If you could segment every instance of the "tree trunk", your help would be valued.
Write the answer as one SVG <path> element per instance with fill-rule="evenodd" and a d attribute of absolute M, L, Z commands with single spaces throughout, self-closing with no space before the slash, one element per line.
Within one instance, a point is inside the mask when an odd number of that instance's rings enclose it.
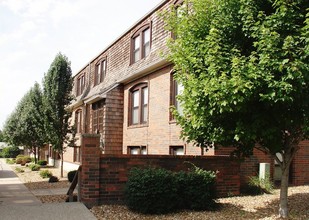
<path fill-rule="evenodd" d="M 53 150 L 53 167 L 55 167 L 55 161 L 56 153 L 54 149 Z"/>
<path fill-rule="evenodd" d="M 40 160 L 40 151 L 41 153 L 40 148 L 39 146 L 37 149 L 38 158 L 37 156 L 38 160 L 39 162 Z"/>
<path fill-rule="evenodd" d="M 63 154 L 64 154 L 62 149 L 61 156 L 61 178 L 63 178 Z"/>
<path fill-rule="evenodd" d="M 289 175 L 289 166 L 282 166 L 282 174 L 281 181 L 280 196 L 279 213 L 279 217 L 286 218 L 288 217 L 288 193 Z"/>
<path fill-rule="evenodd" d="M 37 156 L 36 147 L 32 147 L 35 149 L 33 151 L 34 155 L 34 159 L 36 165 L 37 163 Z"/>

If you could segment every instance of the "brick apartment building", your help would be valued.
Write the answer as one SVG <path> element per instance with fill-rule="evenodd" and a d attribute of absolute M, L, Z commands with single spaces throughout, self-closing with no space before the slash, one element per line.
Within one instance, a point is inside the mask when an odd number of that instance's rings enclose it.
<path fill-rule="evenodd" d="M 147 14 L 85 66 L 74 76 L 74 85 L 73 90 L 76 100 L 72 103 L 73 115 L 77 130 L 77 138 L 76 147 L 67 149 L 64 160 L 70 162 L 79 162 L 80 158 L 80 133 L 99 133 L 101 137 L 101 142 L 102 153 L 109 154 L 174 154 L 201 155 L 201 149 L 189 145 L 179 138 L 180 130 L 172 116 L 169 108 L 173 105 L 180 107 L 175 97 L 181 88 L 173 79 L 172 64 L 166 61 L 161 54 L 167 53 L 166 40 L 172 35 L 164 27 L 163 21 L 157 12 L 168 8 L 172 1 L 164 1 Z"/>
<path fill-rule="evenodd" d="M 100 134 L 100 146 L 102 154 L 181 155 L 199 155 L 203 154 L 216 155 L 223 150 L 214 153 L 214 149 L 204 153 L 198 148 L 185 143 L 180 137 L 180 127 L 176 123 L 170 111 L 170 107 L 175 106 L 181 112 L 181 107 L 175 98 L 182 88 L 173 78 L 173 65 L 163 58 L 162 54 L 169 53 L 165 42 L 172 34 L 164 29 L 164 23 L 158 12 L 167 9 L 172 3 L 177 5 L 178 1 L 164 0 L 100 53 L 78 72 L 74 77 L 73 93 L 77 97 L 71 106 L 73 110 L 73 117 L 77 130 L 77 139 L 75 148 L 67 148 L 64 157 L 66 170 L 74 169 L 74 164 L 79 164 L 81 157 L 81 140 L 80 136 L 84 133 Z M 309 162 L 305 162 L 307 171 L 309 176 Z M 254 167 L 260 160 L 255 159 Z M 308 142 L 302 143 L 308 148 Z M 309 183 L 309 177 L 304 182 Z"/>

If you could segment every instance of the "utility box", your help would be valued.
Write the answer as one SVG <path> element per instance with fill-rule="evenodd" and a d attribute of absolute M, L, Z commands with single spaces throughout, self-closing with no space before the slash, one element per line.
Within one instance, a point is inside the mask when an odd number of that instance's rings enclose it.
<path fill-rule="evenodd" d="M 270 172 L 270 164 L 268 163 L 260 163 L 259 166 L 259 177 L 260 179 L 264 179 L 268 176 L 269 178 Z"/>

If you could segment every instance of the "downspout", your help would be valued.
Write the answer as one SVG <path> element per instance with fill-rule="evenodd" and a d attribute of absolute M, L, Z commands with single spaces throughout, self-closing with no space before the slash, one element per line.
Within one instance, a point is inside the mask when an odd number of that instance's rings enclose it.
<path fill-rule="evenodd" d="M 86 133 L 90 131 L 87 131 L 88 122 L 87 118 L 89 114 L 87 107 L 88 104 L 84 103 L 83 110 L 83 119 L 82 119 L 83 121 L 81 122 L 85 122 L 83 124 L 83 133 Z M 88 63 L 89 67 L 88 82 L 88 86 L 91 87 L 91 62 Z"/>

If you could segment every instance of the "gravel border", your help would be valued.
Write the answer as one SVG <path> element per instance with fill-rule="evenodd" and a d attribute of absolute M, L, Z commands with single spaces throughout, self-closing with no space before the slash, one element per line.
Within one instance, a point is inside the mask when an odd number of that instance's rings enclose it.
<path fill-rule="evenodd" d="M 148 220 L 152 219 L 183 220 L 209 220 L 226 219 L 235 220 L 261 219 L 266 220 L 281 219 L 277 217 L 279 202 L 279 191 L 278 189 L 272 194 L 267 194 L 255 196 L 241 196 L 225 198 L 221 198 L 217 200 L 219 207 L 216 211 L 204 211 L 198 212 L 185 210 L 180 212 L 164 215 L 144 215 L 132 212 L 124 206 L 116 205 L 108 205 L 96 206 L 91 209 L 91 211 L 99 220 L 126 219 L 135 219 Z M 289 198 L 290 220 L 309 220 L 309 184 L 308 186 L 290 187 L 289 190 Z"/>
<path fill-rule="evenodd" d="M 117 219 L 126 220 L 137 219 L 146 220 L 159 219 L 174 220 L 178 219 L 183 220 L 212 220 L 223 219 L 236 220 L 259 219 L 268 220 L 281 219 L 277 217 L 279 202 L 279 190 L 277 189 L 271 194 L 267 194 L 255 196 L 242 196 L 223 198 L 217 199 L 218 209 L 214 211 L 204 211 L 198 212 L 185 210 L 180 212 L 163 215 L 144 215 L 130 211 L 126 206 L 118 205 L 103 205 L 93 207 L 90 211 L 100 220 L 112 220 Z M 309 220 L 309 185 L 304 186 L 292 187 L 289 188 L 289 205 L 290 215 L 288 219 L 293 220 Z M 42 179 L 39 175 L 39 171 L 30 171 L 26 167 L 24 173 L 17 173 L 13 166 L 13 169 L 20 179 L 30 190 L 37 189 L 60 188 L 68 188 L 70 185 L 66 177 L 61 179 L 61 181 L 57 183 L 48 183 L 48 179 Z M 49 195 L 47 196 L 36 196 L 44 203 L 58 203 L 65 202 L 67 195 Z M 60 176 L 60 170 L 57 168 L 47 168 L 53 172 L 53 175 Z"/>

